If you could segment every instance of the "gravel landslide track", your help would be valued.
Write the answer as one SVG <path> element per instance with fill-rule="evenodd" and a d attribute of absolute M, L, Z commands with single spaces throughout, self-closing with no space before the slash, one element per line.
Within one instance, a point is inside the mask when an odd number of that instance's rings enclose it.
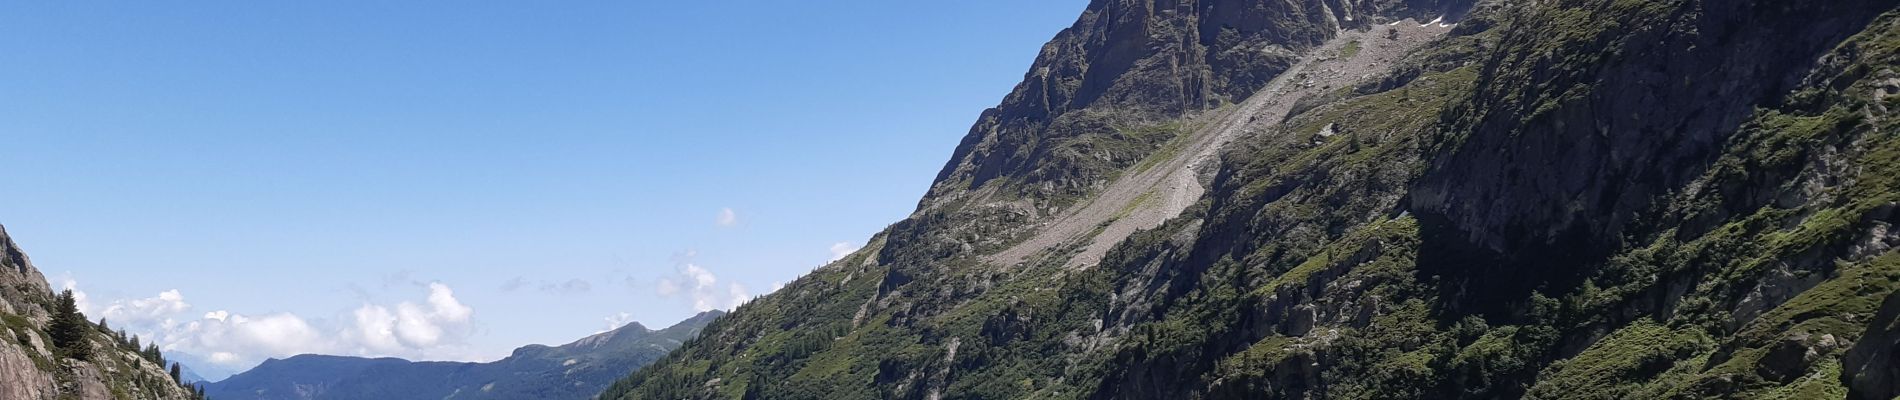
<path fill-rule="evenodd" d="M 1251 121 L 1281 122 L 1300 98 L 1315 96 L 1384 73 L 1396 60 L 1418 46 L 1444 35 L 1453 26 L 1435 21 L 1422 24 L 1410 19 L 1392 23 L 1375 25 L 1366 30 L 1347 30 L 1318 48 L 1237 106 L 1227 111 L 1209 113 L 1200 127 L 1170 142 L 1169 146 L 1180 146 L 1177 151 L 1158 151 L 1150 157 L 1168 157 L 1143 170 L 1131 170 L 1106 187 L 1098 196 L 1060 216 L 1022 243 L 987 257 L 988 261 L 1002 265 L 1015 265 L 1069 243 L 1087 239 L 1084 247 L 1064 264 L 1071 268 L 1094 267 L 1111 247 L 1140 230 L 1153 228 L 1182 213 L 1206 192 L 1200 179 L 1204 172 L 1218 168 L 1220 150 L 1233 139 L 1243 135 Z M 1359 42 L 1357 53 L 1345 58 L 1343 51 L 1350 43 Z M 1388 38 L 1389 31 L 1397 31 L 1396 39 Z"/>

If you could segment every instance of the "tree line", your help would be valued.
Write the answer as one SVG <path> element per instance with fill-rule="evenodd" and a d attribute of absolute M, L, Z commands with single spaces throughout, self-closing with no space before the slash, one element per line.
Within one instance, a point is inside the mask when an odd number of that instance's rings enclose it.
<path fill-rule="evenodd" d="M 141 344 L 138 336 L 129 334 L 123 330 L 112 330 L 103 318 L 96 324 L 87 319 L 78 308 L 76 299 L 72 290 L 64 290 L 56 298 L 48 331 L 58 356 L 81 361 L 92 361 L 97 354 L 92 336 L 96 333 L 105 336 L 116 349 L 137 355 L 142 359 L 164 368 L 168 363 L 157 343 Z M 193 400 L 207 400 L 202 385 L 185 382 L 181 375 L 181 364 L 170 362 L 169 375 L 173 384 L 185 389 Z"/>

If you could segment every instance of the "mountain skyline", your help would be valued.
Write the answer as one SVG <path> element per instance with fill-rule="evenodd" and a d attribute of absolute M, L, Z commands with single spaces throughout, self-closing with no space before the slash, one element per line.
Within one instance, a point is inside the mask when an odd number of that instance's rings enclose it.
<path fill-rule="evenodd" d="M 168 360 L 176 362 L 185 367 L 183 373 L 187 381 L 209 383 L 222 381 L 232 376 L 249 371 L 253 367 L 239 368 L 224 368 L 204 369 L 199 366 L 221 367 L 225 364 L 211 362 L 205 357 L 185 352 L 173 351 L 166 354 Z M 723 315 L 722 311 L 715 310 L 700 313 L 668 326 L 700 326 L 712 316 Z M 638 321 L 626 321 L 612 329 L 594 333 L 588 338 L 606 335 L 620 331 L 634 329 L 645 330 L 645 325 Z M 292 355 L 285 358 L 325 354 L 307 353 Z M 524 344 L 522 347 L 549 346 L 553 344 Z M 267 358 L 263 362 L 278 360 L 277 358 Z M 404 360 L 408 361 L 441 361 L 439 360 Z M 517 348 L 511 355 L 519 352 L 522 348 Z M 401 359 L 398 357 L 383 357 L 394 359 Z M 586 337 L 576 342 L 586 341 Z"/>
<path fill-rule="evenodd" d="M 0 232 L 0 398 L 30 400 L 595 399 L 599 400 L 834 399 L 1900 399 L 1900 395 L 1900 0 L 1779 1 L 1775 0 L 1097 0 L 1069 3 L 585 3 L 559 8 L 487 3 L 460 7 L 349 1 L 339 4 L 250 4 L 221 9 L 31 5 L 26 19 L 0 12 L 0 48 L 28 54 L 0 95 L 0 131 L 24 132 L 1 170 L 0 213 L 18 210 L 28 229 Z M 208 384 L 190 383 L 181 360 L 242 372 Z M 1009 81 L 990 74 L 1010 57 L 1033 61 Z M 28 260 L 34 233 L 49 236 L 52 257 Z M 659 331 L 640 323 L 684 313 L 694 315 Z M 102 275 L 45 274 L 63 264 Z"/>
<path fill-rule="evenodd" d="M 258 367 L 203 386 L 211 398 L 312 400 L 323 399 L 400 398 L 469 398 L 578 400 L 590 398 L 611 382 L 655 360 L 698 334 L 706 325 L 724 314 L 719 311 L 707 311 L 663 329 L 653 331 L 636 322 L 558 346 L 530 345 L 515 349 L 509 357 L 489 363 L 417 362 L 393 358 L 368 358 L 319 355 L 298 355 L 281 360 L 269 359 Z"/>
<path fill-rule="evenodd" d="M 231 369 L 302 353 L 401 357 L 425 360 L 491 361 L 522 344 L 558 342 L 634 319 L 656 323 L 681 320 L 706 309 L 727 309 L 861 246 L 864 237 L 907 213 L 971 117 L 1016 81 L 1024 63 L 1084 2 L 832 3 L 820 6 L 759 1 L 744 7 L 702 3 L 447 6 L 359 1 L 326 4 L 264 3 L 236 6 L 19 4 L 0 14 L 0 49 L 30 62 L 0 64 L 0 72 L 17 77 L 0 90 L 0 123 L 10 155 L 0 177 L 14 186 L 0 206 L 0 218 L 33 250 L 54 285 L 83 293 L 86 313 Z M 722 98 L 753 98 L 722 115 L 697 106 Z M 841 54 L 876 48 L 884 57 L 841 63 Z M 860 87 L 857 91 L 814 90 L 794 102 L 790 90 Z"/>

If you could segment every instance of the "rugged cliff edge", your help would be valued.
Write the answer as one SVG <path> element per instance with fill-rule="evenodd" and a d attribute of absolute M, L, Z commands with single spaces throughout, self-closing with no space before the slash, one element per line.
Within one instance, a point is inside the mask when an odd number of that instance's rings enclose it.
<path fill-rule="evenodd" d="M 914 214 L 875 236 L 865 250 L 824 267 L 712 323 L 702 336 L 602 393 L 608 399 L 743 398 L 1892 398 L 1899 394 L 1900 298 L 1900 148 L 1895 113 L 1900 111 L 1900 2 L 1885 0 L 1806 2 L 1751 0 L 1362 1 L 1098 0 L 1044 48 L 1022 84 L 976 122 Z"/>
<path fill-rule="evenodd" d="M 193 393 L 174 381 L 163 366 L 134 351 L 122 350 L 112 333 L 91 324 L 84 334 L 94 350 L 87 361 L 60 356 L 49 333 L 54 308 L 55 296 L 44 277 L 6 233 L 4 227 L 0 227 L 0 319 L 4 320 L 0 345 L 0 399 L 41 400 L 68 399 L 126 399 L 183 400 L 193 398 Z"/>

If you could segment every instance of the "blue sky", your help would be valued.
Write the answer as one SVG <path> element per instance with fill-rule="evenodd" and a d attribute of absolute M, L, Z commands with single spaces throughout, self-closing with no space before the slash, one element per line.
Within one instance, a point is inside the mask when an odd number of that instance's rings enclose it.
<path fill-rule="evenodd" d="M 1020 79 L 1042 43 L 1073 21 L 1084 0 L 944 2 L 629 1 L 544 3 L 504 2 L 16 2 L 0 8 L 0 158 L 0 220 L 56 284 L 85 291 L 90 316 L 116 318 L 179 351 L 237 366 L 301 351 L 438 359 L 494 359 L 525 343 L 563 343 L 628 319 L 663 327 L 706 307 L 729 308 L 734 292 L 764 294 L 907 214 L 980 110 L 995 104 Z"/>

